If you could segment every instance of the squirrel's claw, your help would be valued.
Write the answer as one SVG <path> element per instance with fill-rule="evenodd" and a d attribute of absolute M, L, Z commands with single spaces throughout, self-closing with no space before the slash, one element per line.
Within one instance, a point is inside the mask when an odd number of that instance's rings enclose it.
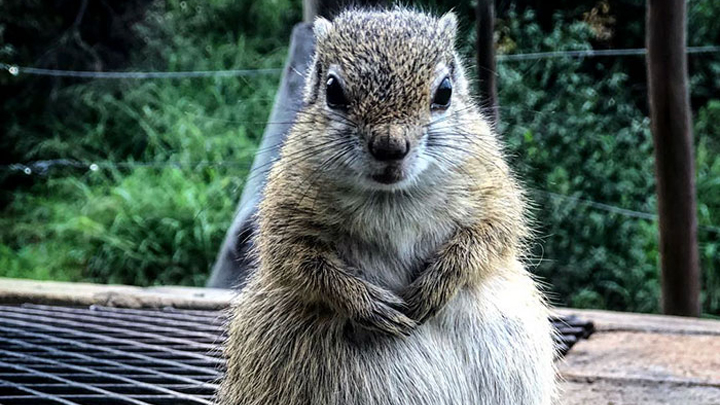
<path fill-rule="evenodd" d="M 413 329 L 417 326 L 416 322 L 407 316 L 401 311 L 407 308 L 405 301 L 391 291 L 370 284 L 367 286 L 370 297 L 367 308 L 358 312 L 352 319 L 355 323 L 367 329 L 374 330 L 396 336 L 408 336 Z"/>
<path fill-rule="evenodd" d="M 403 311 L 406 315 L 415 321 L 418 325 L 422 324 L 439 312 L 441 305 L 439 304 L 435 305 L 429 297 L 422 293 L 422 290 L 416 286 L 411 285 L 407 291 L 403 295 L 407 304 L 407 309 Z"/>
<path fill-rule="evenodd" d="M 367 288 L 370 295 L 373 301 L 381 302 L 395 309 L 401 310 L 407 308 L 407 304 L 401 297 L 389 290 L 376 286 L 372 284 L 368 284 Z"/>
<path fill-rule="evenodd" d="M 355 318 L 354 322 L 364 328 L 377 331 L 394 336 L 409 336 L 412 330 L 417 326 L 416 322 L 400 312 L 383 303 L 376 302 L 369 313 L 363 315 Z"/>

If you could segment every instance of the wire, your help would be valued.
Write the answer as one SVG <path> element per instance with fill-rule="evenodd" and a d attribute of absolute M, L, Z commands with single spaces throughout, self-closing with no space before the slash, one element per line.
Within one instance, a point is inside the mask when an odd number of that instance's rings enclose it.
<path fill-rule="evenodd" d="M 549 191 L 530 188 L 531 191 L 538 194 L 542 194 L 555 199 L 561 199 L 567 201 L 571 201 L 576 203 L 582 205 L 619 215 L 653 221 L 657 221 L 659 218 L 657 214 L 632 210 L 603 203 L 590 200 L 582 199 L 578 197 L 555 193 Z M 699 229 L 720 234 L 720 227 L 709 225 L 698 225 L 698 229 Z"/>
<path fill-rule="evenodd" d="M 51 160 L 43 160 L 26 163 L 16 163 L 4 165 L 0 165 L 0 169 L 12 172 L 22 172 L 27 175 L 39 174 L 44 175 L 51 169 L 58 167 L 68 167 L 92 171 L 96 171 L 102 168 L 124 168 L 147 167 L 198 167 L 221 166 L 249 166 L 246 162 L 232 161 L 199 161 L 177 162 L 147 162 L 139 161 L 117 162 L 103 161 L 87 163 L 68 159 L 53 159 Z"/>
<path fill-rule="evenodd" d="M 578 197 L 560 194 L 548 191 L 536 189 L 531 189 L 533 192 L 545 195 L 555 199 L 561 199 L 575 202 L 587 206 L 621 215 L 631 217 L 655 221 L 659 217 L 655 214 L 627 209 L 589 200 L 582 199 Z"/>
<path fill-rule="evenodd" d="M 568 51 L 544 52 L 520 54 L 498 55 L 497 58 L 498 61 L 522 61 L 529 60 L 546 59 L 564 57 L 590 57 L 613 56 L 625 56 L 644 55 L 648 52 L 646 48 L 633 48 L 629 49 L 586 50 Z M 701 46 L 697 47 L 688 47 L 685 52 L 689 54 L 708 53 L 715 53 L 720 52 L 720 46 Z"/>
<path fill-rule="evenodd" d="M 59 70 L 20 66 L 3 63 L 0 63 L 0 69 L 8 71 L 11 75 L 16 76 L 21 74 L 45 76 L 97 79 L 171 79 L 194 78 L 250 76 L 278 74 L 282 72 L 283 68 L 245 69 L 192 71 L 162 72 L 158 71 L 153 72 L 133 71 L 128 72 Z M 579 58 L 609 56 L 622 56 L 645 55 L 648 51 L 644 48 L 626 49 L 590 50 L 562 51 L 501 55 L 496 56 L 499 62 L 510 62 L 568 57 Z M 686 50 L 688 54 L 709 53 L 720 53 L 720 46 L 700 46 L 698 47 L 690 47 Z"/>
<path fill-rule="evenodd" d="M 10 65 L 4 63 L 0 63 L 0 68 L 6 70 L 11 74 L 15 76 L 22 74 L 45 76 L 102 79 L 171 79 L 194 78 L 221 77 L 255 76 L 259 75 L 276 74 L 280 73 L 284 70 L 280 68 L 252 69 L 218 70 L 214 71 L 189 71 L 167 72 L 109 72 L 61 70 L 48 69 Z"/>
<path fill-rule="evenodd" d="M 56 159 L 52 160 L 45 160 L 26 163 L 17 163 L 6 165 L 0 165 L 0 169 L 9 171 L 22 172 L 27 175 L 38 174 L 44 174 L 53 167 L 70 167 L 94 171 L 104 168 L 162 167 L 189 167 L 228 166 L 246 166 L 246 163 L 235 161 L 202 161 L 180 162 L 113 162 L 105 161 L 88 163 L 67 159 Z M 612 205 L 563 194 L 556 193 L 545 190 L 530 188 L 531 192 L 544 195 L 554 199 L 560 199 L 618 215 L 652 221 L 658 221 L 658 215 L 652 213 L 632 210 Z M 714 226 L 699 225 L 698 229 L 720 234 L 720 227 Z"/>

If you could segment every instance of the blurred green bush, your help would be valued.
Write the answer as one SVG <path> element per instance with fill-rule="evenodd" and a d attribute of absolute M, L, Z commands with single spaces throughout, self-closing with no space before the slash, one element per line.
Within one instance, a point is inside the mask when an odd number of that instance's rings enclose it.
<path fill-rule="evenodd" d="M 226 231 L 272 105 L 279 74 L 173 80 L 99 80 L 44 84 L 52 89 L 52 102 L 45 106 L 25 108 L 21 103 L 5 106 L 5 142 L 14 162 L 60 158 L 99 163 L 97 172 L 55 167 L 43 175 L 4 177 L 5 204 L 0 217 L 0 276 L 145 285 L 160 284 L 203 285 Z M 138 38 L 142 46 L 129 53 L 132 70 L 208 70 L 274 68 L 283 65 L 291 26 L 299 19 L 300 9 L 296 1 L 240 2 L 227 0 L 210 2 L 188 1 L 153 2 L 141 9 L 143 16 L 133 23 L 128 37 Z M 37 78 L 21 76 L 6 85 L 33 86 Z M 34 13 L 43 17 L 43 6 L 38 6 Z M 7 51 L 9 58 L 23 53 Z M 117 167 L 102 162 L 121 162 Z"/>
<path fill-rule="evenodd" d="M 0 214 L 0 276 L 138 284 L 203 285 L 226 230 L 269 112 L 279 75 L 172 80 L 109 80 L 50 82 L 31 77 L 0 75 L 0 84 L 17 90 L 15 101 L 3 105 L 4 162 L 65 158 L 100 163 L 97 171 L 55 168 L 42 175 L 0 174 L 4 192 Z M 538 237 L 530 264 L 547 285 L 555 304 L 649 312 L 659 310 L 657 224 L 642 213 L 655 213 L 652 144 L 648 121 L 643 57 L 555 59 L 500 63 L 499 72 L 501 130 L 513 165 L 530 191 Z M 291 0 L 260 2 L 223 0 L 150 2 L 136 1 L 126 19 L 128 57 L 108 64 L 109 68 L 143 70 L 211 70 L 276 67 L 283 65 L 291 25 L 300 19 L 300 2 Z M 516 1 L 499 8 L 497 29 L 500 54 L 613 47 L 642 46 L 642 16 L 633 2 L 622 2 L 614 9 L 602 1 L 582 1 L 558 11 L 533 11 L 529 1 Z M 707 54 L 690 56 L 696 139 L 699 233 L 703 272 L 703 310 L 708 314 L 720 315 L 720 135 L 720 55 Z M 690 4 L 690 45 L 720 44 L 719 4 L 710 0 L 696 0 Z M 32 64 L 30 48 L 10 39 L 0 47 L 0 58 Z M 465 51 L 470 58 L 473 39 L 470 1 L 456 8 L 464 17 Z M 447 10 L 443 1 L 426 1 L 431 9 Z M 630 216 L 601 204 L 621 207 L 641 214 Z M 31 96 L 50 87 L 43 102 Z M 99 52 L 102 60 L 113 61 L 108 52 Z M 16 89 L 35 89 L 36 93 L 23 93 Z M 38 4 L 33 14 L 44 17 Z M 629 17 L 638 21 L 620 26 Z M 101 162 L 123 162 L 119 167 Z M 58 23 L 57 32 L 68 28 Z"/>

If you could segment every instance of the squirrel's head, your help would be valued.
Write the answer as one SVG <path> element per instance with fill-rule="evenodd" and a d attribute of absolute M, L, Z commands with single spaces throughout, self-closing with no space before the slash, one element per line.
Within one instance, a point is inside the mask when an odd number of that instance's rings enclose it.
<path fill-rule="evenodd" d="M 416 182 L 424 172 L 439 168 L 447 170 L 453 163 L 447 154 L 452 153 L 452 143 L 460 137 L 433 137 L 441 133 L 456 132 L 465 114 L 477 114 L 468 92 L 468 85 L 454 45 L 457 26 L 456 16 L 450 12 L 439 18 L 425 14 L 400 8 L 390 11 L 372 11 L 358 10 L 342 12 L 332 22 L 321 18 L 315 21 L 316 53 L 306 81 L 304 106 L 297 120 L 315 124 L 302 129 L 308 137 L 323 137 L 315 140 L 326 145 L 316 158 L 332 170 L 335 178 L 341 177 L 365 188 L 384 190 L 401 189 Z"/>

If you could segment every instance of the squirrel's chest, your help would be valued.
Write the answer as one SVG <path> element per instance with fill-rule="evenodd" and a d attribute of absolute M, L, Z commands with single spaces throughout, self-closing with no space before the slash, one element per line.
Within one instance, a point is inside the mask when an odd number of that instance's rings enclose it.
<path fill-rule="evenodd" d="M 427 218 L 423 221 L 413 218 L 385 215 L 381 220 L 373 221 L 363 224 L 360 233 L 356 228 L 336 240 L 338 254 L 363 278 L 386 288 L 398 291 L 407 286 L 428 263 L 440 248 L 452 235 L 453 228 L 450 222 L 437 219 Z"/>

